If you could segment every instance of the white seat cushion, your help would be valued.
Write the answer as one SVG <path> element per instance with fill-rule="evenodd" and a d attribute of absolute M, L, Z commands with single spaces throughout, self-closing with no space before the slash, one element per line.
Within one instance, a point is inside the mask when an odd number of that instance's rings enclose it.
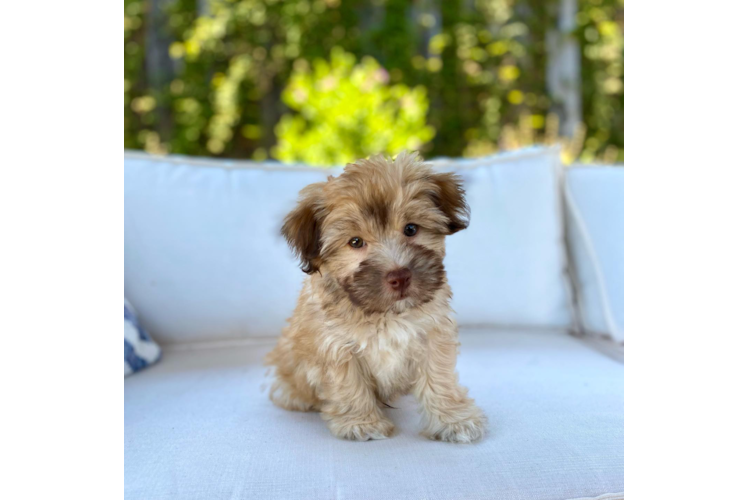
<path fill-rule="evenodd" d="M 260 388 L 266 381 L 261 360 L 274 340 L 259 346 L 232 345 L 194 350 L 166 350 L 162 363 L 125 380 L 125 499 L 140 498 L 325 499 L 555 499 L 590 497 L 623 492 L 623 365 L 597 352 L 575 338 L 558 332 L 464 330 L 458 368 L 461 380 L 489 417 L 490 429 L 484 440 L 474 445 L 456 445 L 430 441 L 420 436 L 415 402 L 408 396 L 385 411 L 397 426 L 396 436 L 386 440 L 362 443 L 341 441 L 331 436 L 318 414 L 287 412 L 272 405 Z"/>

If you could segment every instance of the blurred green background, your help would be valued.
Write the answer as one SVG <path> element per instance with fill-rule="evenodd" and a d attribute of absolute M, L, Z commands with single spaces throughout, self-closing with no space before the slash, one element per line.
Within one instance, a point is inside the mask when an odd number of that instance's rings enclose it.
<path fill-rule="evenodd" d="M 340 164 L 380 152 L 394 154 L 403 149 L 418 150 L 427 158 L 438 156 L 476 156 L 536 143 L 562 143 L 564 162 L 623 162 L 623 0 L 258 0 L 125 0 L 125 97 L 124 102 L 125 148 L 154 152 L 264 160 L 268 158 L 319 165 Z"/>

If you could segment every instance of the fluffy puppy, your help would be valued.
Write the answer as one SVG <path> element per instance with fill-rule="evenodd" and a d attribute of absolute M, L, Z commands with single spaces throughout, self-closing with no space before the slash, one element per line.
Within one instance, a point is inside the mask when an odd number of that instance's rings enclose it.
<path fill-rule="evenodd" d="M 300 259 L 302 270 L 308 274 L 292 317 L 267 362 L 275 368 L 270 397 L 275 404 L 289 410 L 320 412 L 334 436 L 355 440 L 383 439 L 391 435 L 395 427 L 379 407 L 411 392 L 419 403 L 425 437 L 462 444 L 478 440 L 484 433 L 485 417 L 458 381 L 455 368 L 458 345 L 458 332 L 449 303 L 452 294 L 444 271 L 445 237 L 468 227 L 469 211 L 460 181 L 453 173 L 436 173 L 415 154 L 402 154 L 392 161 L 379 156 L 348 165 L 340 176 L 302 189 L 298 205 L 286 218 L 281 232 Z"/>

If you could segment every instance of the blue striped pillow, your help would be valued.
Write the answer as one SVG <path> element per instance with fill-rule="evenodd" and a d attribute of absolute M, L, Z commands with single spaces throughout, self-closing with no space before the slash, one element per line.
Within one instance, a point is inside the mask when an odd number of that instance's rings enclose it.
<path fill-rule="evenodd" d="M 160 359 L 161 355 L 161 349 L 150 337 L 146 331 L 139 324 L 133 308 L 125 298 L 124 303 L 124 375 L 125 377 L 154 363 Z"/>

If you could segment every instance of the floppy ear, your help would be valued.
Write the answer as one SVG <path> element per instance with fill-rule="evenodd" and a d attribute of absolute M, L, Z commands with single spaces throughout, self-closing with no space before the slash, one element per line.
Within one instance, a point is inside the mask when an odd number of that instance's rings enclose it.
<path fill-rule="evenodd" d="M 465 198 L 465 192 L 463 188 L 461 179 L 455 173 L 440 173 L 432 175 L 432 179 L 437 189 L 430 195 L 436 206 L 448 217 L 447 234 L 451 235 L 468 227 L 470 219 L 470 210 Z"/>
<path fill-rule="evenodd" d="M 285 217 L 281 232 L 300 261 L 302 271 L 308 274 L 318 271 L 321 264 L 320 251 L 321 246 L 320 237 L 323 203 L 322 183 L 308 185 L 300 193 L 300 198 L 296 207 Z"/>

